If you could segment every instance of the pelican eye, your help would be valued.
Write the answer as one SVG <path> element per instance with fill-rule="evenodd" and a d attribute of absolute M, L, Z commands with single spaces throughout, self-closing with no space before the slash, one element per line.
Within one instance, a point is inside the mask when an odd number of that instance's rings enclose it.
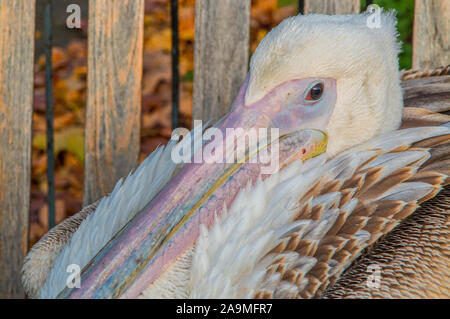
<path fill-rule="evenodd" d="M 323 93 L 324 88 L 323 83 L 319 83 L 321 82 L 317 83 L 313 86 L 310 88 L 305 97 L 305 100 L 308 101 L 316 101 L 320 99 Z"/>

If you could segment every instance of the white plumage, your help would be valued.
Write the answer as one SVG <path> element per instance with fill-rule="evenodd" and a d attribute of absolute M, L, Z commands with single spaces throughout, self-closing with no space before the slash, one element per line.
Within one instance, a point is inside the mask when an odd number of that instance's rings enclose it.
<path fill-rule="evenodd" d="M 286 283 L 281 284 L 280 273 L 274 272 L 267 276 L 267 271 L 273 266 L 274 260 L 280 258 L 280 254 L 266 255 L 290 234 L 294 232 L 309 240 L 319 242 L 334 224 L 340 211 L 347 211 L 349 217 L 359 201 L 354 198 L 339 210 L 335 206 L 341 199 L 342 194 L 336 192 L 309 198 L 304 202 L 297 202 L 315 183 L 336 180 L 345 181 L 354 175 L 355 171 L 376 166 L 382 169 L 384 178 L 400 168 L 410 165 L 417 169 L 430 156 L 426 149 L 412 151 L 389 153 L 400 145 L 409 145 L 425 138 L 449 134 L 450 130 L 444 127 L 426 127 L 401 130 L 381 136 L 328 160 L 326 153 L 303 163 L 298 161 L 264 181 L 258 181 L 253 187 L 249 185 L 242 190 L 228 212 L 217 218 L 215 223 L 210 230 L 203 228 L 190 261 L 190 253 L 165 273 L 162 283 L 157 283 L 142 293 L 145 298 L 252 298 L 257 291 L 274 290 L 274 298 L 288 298 L 300 293 L 307 284 L 306 280 L 297 286 Z M 414 202 L 433 192 L 435 187 L 425 183 L 410 183 L 404 182 L 370 200 L 374 202 L 387 199 Z M 285 263 L 288 269 L 295 269 L 306 275 L 317 263 L 316 256 L 303 256 L 291 251 L 284 256 L 288 259 Z M 324 211 L 319 220 L 293 220 L 300 206 L 314 206 L 323 205 Z M 366 247 L 367 242 L 376 240 L 381 234 L 370 234 L 364 229 L 355 234 L 360 244 L 359 253 Z M 345 264 L 340 264 L 332 259 L 329 261 L 330 275 L 342 272 L 352 260 Z M 179 285 L 177 281 L 181 275 L 184 283 L 190 276 L 190 285 Z M 163 291 L 158 287 L 178 287 L 170 291 Z M 375 153 L 381 154 L 370 162 Z"/>
<path fill-rule="evenodd" d="M 327 129 L 329 137 L 327 153 L 333 155 L 378 135 L 398 128 L 401 121 L 403 104 L 398 67 L 398 56 L 400 45 L 397 40 L 396 20 L 393 12 L 382 12 L 380 19 L 380 28 L 369 28 L 367 24 L 368 14 L 327 16 L 318 14 L 300 15 L 286 19 L 268 33 L 253 54 L 250 64 L 250 79 L 245 102 L 249 104 L 258 100 L 279 84 L 292 79 L 313 78 L 331 78 L 337 80 L 337 101 Z"/>
<path fill-rule="evenodd" d="M 39 298 L 54 298 L 64 288 L 68 274 L 66 270 L 68 265 L 75 264 L 82 269 L 119 230 L 150 202 L 153 197 L 164 187 L 171 178 L 177 168 L 181 167 L 171 160 L 171 153 L 176 141 L 170 141 L 166 147 L 162 146 L 157 149 L 132 173 L 124 180 L 119 180 L 111 194 L 103 198 L 99 203 L 94 214 L 90 214 L 81 224 L 68 243 L 63 249 L 53 264 L 53 271 L 49 274 L 33 274 L 33 278 L 49 276 L 40 292 Z M 198 135 L 192 138 L 199 138 L 202 132 L 198 129 L 191 131 Z M 43 269 L 34 267 L 29 271 L 38 271 Z M 25 283 L 26 287 L 34 283 Z"/>

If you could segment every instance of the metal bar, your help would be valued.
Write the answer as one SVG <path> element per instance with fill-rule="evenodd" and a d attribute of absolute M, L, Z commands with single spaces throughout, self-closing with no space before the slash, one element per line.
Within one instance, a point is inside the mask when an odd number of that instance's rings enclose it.
<path fill-rule="evenodd" d="M 178 16 L 178 0 L 171 0 L 171 16 L 172 38 L 172 48 L 171 52 L 172 58 L 172 129 L 174 129 L 178 126 L 179 106 L 179 39 Z"/>
<path fill-rule="evenodd" d="M 54 118 L 53 78 L 52 65 L 52 0 L 46 0 L 44 7 L 44 42 L 45 64 L 45 72 L 46 120 L 47 163 L 47 172 L 48 194 L 47 198 L 48 204 L 48 219 L 49 229 L 55 226 L 55 194 L 54 171 L 54 126 L 53 122 Z"/>

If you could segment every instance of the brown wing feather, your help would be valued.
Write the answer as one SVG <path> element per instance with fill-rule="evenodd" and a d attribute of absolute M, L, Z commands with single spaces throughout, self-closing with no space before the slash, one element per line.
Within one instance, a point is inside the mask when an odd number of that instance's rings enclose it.
<path fill-rule="evenodd" d="M 83 221 L 89 215 L 94 212 L 100 200 L 90 205 L 85 207 L 81 211 L 65 220 L 53 228 L 41 238 L 41 240 L 32 247 L 26 257 L 24 263 L 22 270 L 23 285 L 24 285 L 27 295 L 31 297 L 37 297 L 37 294 L 40 288 L 46 281 L 54 262 L 59 254 Z"/>
<path fill-rule="evenodd" d="M 448 116 L 444 114 L 438 113 L 433 112 L 426 109 L 414 107 L 405 107 L 403 112 L 402 123 L 400 129 L 404 129 L 412 127 L 427 126 L 434 126 L 441 125 L 448 122 Z"/>
<path fill-rule="evenodd" d="M 450 297 L 450 185 L 450 142 L 447 136 L 440 136 L 420 141 L 411 146 L 418 148 L 429 148 L 431 156 L 408 181 L 413 182 L 421 181 L 435 186 L 435 191 L 422 199 L 423 205 L 415 212 L 415 205 L 408 204 L 400 213 L 395 214 L 397 219 L 401 220 L 400 224 L 367 249 L 339 278 L 334 284 L 328 286 L 320 296 L 326 298 L 406 298 L 435 298 Z M 426 108 L 405 107 L 402 128 L 432 125 L 440 125 L 450 122 L 450 116 L 429 111 L 434 110 L 444 112 L 449 111 L 450 91 L 450 76 L 430 79 L 404 82 L 405 94 L 405 105 L 414 105 Z M 393 211 L 401 211 L 398 203 L 385 203 L 378 207 L 379 211 L 385 215 Z M 374 280 L 374 274 L 370 271 L 373 264 L 381 268 L 379 285 L 368 284 L 368 280 Z M 438 195 L 439 185 L 447 185 Z M 434 86 L 434 90 L 428 90 L 430 86 Z M 426 97 L 420 94 L 427 91 Z M 426 87 L 417 88 L 418 84 Z"/>
<path fill-rule="evenodd" d="M 403 80 L 402 84 L 404 104 L 407 107 L 420 107 L 435 112 L 450 112 L 450 65 L 432 70 L 427 70 L 423 71 L 419 70 L 414 70 L 406 71 L 403 75 Z"/>
<path fill-rule="evenodd" d="M 447 174 L 449 169 L 441 163 L 450 159 L 450 135 L 429 138 L 411 145 L 403 145 L 390 152 L 424 152 L 423 156 L 403 167 L 385 176 L 382 167 L 373 166 L 366 169 L 367 164 L 376 159 L 377 155 L 364 162 L 347 181 L 328 180 L 324 179 L 314 185 L 310 190 L 299 202 L 307 204 L 300 207 L 296 216 L 296 220 L 305 219 L 319 220 L 324 208 L 320 205 L 312 207 L 309 203 L 309 198 L 333 192 L 340 192 L 341 200 L 336 206 L 340 211 L 338 217 L 323 239 L 318 242 L 300 238 L 295 232 L 287 235 L 286 239 L 271 252 L 279 254 L 296 253 L 300 256 L 309 256 L 317 260 L 311 268 L 305 271 L 289 268 L 284 257 L 276 260 L 270 270 L 278 272 L 281 277 L 280 287 L 287 285 L 295 285 L 300 287 L 298 293 L 290 296 L 304 298 L 318 297 L 334 285 L 351 262 L 355 260 L 365 247 L 374 243 L 381 237 L 389 233 L 418 208 L 419 204 L 436 196 L 442 186 L 448 182 Z M 412 202 L 379 198 L 388 190 L 404 182 L 419 182 L 426 183 L 432 186 L 434 190 L 417 201 Z M 276 291 L 258 291 L 255 296 L 265 298 L 278 296 Z M 358 203 L 351 213 L 345 210 L 345 205 L 353 198 L 358 198 Z M 442 115 L 436 124 L 442 124 L 450 121 L 450 116 Z M 359 236 L 363 230 L 368 233 L 370 238 L 364 242 Z M 347 289 L 351 284 L 352 280 L 350 274 L 346 281 Z"/>
<path fill-rule="evenodd" d="M 437 196 L 423 204 L 416 212 L 401 222 L 399 226 L 372 246 L 346 270 L 336 283 L 328 288 L 320 297 L 327 298 L 450 298 L 450 187 L 446 186 Z M 378 285 L 376 275 L 370 270 L 380 268 Z"/>

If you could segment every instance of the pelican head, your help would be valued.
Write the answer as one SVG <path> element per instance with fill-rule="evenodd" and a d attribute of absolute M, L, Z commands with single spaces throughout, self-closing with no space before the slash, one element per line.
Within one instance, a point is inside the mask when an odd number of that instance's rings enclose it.
<path fill-rule="evenodd" d="M 381 15 L 379 28 L 368 28 L 368 14 L 352 15 L 338 15 L 330 16 L 314 14 L 288 18 L 275 28 L 263 39 L 252 57 L 250 68 L 250 81 L 244 97 L 247 105 L 263 98 L 274 88 L 281 84 L 299 80 L 306 83 L 312 78 L 321 81 L 331 80 L 336 82 L 336 101 L 332 108 L 332 114 L 325 129 L 329 137 L 327 153 L 334 155 L 349 147 L 356 145 L 381 133 L 396 129 L 400 126 L 403 103 L 398 68 L 398 53 L 401 45 L 397 42 L 396 20 L 390 12 Z M 308 125 L 306 121 L 302 125 Z"/>
<path fill-rule="evenodd" d="M 321 15 L 299 15 L 285 20 L 264 38 L 252 56 L 249 73 L 228 115 L 217 127 L 225 136 L 228 129 L 235 128 L 243 129 L 238 135 L 245 135 L 251 128 L 279 128 L 279 165 L 281 169 L 297 159 L 305 160 L 326 151 L 331 157 L 379 134 L 399 128 L 403 106 L 400 84 L 397 55 L 400 47 L 397 41 L 396 20 L 392 13 L 381 13 L 379 29 L 368 27 L 368 14 L 331 16 Z M 240 163 L 187 163 L 169 182 L 158 195 L 119 232 L 92 260 L 83 270 L 80 289 L 65 288 L 58 295 L 62 297 L 88 298 L 105 297 L 137 297 L 146 289 L 159 289 L 158 282 L 175 268 L 186 268 L 189 253 L 197 240 L 202 224 L 209 228 L 216 218 L 232 204 L 239 190 L 249 182 L 254 183 L 261 175 L 261 165 L 248 161 L 253 155 L 273 146 L 272 141 L 247 154 L 246 160 Z M 46 286 L 58 284 L 51 277 Z M 211 140 L 204 145 L 218 147 Z"/>

